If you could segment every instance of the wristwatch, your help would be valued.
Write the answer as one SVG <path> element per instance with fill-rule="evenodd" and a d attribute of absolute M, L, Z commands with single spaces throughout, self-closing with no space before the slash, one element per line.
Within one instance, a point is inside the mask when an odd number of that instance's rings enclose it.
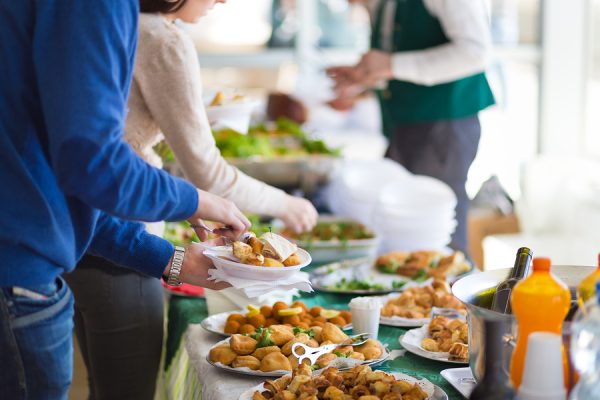
<path fill-rule="evenodd" d="M 169 286 L 181 286 L 182 283 L 179 278 L 185 254 L 185 248 L 179 246 L 175 246 L 175 248 L 169 271 L 167 276 L 163 278 Z"/>

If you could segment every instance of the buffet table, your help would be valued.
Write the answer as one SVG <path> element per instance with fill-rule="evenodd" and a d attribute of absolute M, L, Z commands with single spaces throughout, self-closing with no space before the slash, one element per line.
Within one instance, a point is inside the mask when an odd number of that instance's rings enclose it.
<path fill-rule="evenodd" d="M 199 324 L 208 314 L 205 300 L 200 298 L 191 298 L 172 296 L 169 301 L 169 316 L 166 347 L 165 370 L 165 398 L 176 399 L 237 400 L 241 393 L 267 379 L 258 377 L 248 377 L 219 370 L 206 362 L 206 356 L 210 348 L 223 337 L 205 331 Z M 419 377 L 424 377 L 440 387 L 447 393 L 450 400 L 458 400 L 463 398 L 439 373 L 445 369 L 455 367 L 454 365 L 425 359 L 409 353 L 398 356 L 399 352 L 394 352 L 395 359 L 389 359 L 377 368 L 386 371 L 396 371 Z M 351 296 L 320 294 L 306 294 L 300 298 L 309 306 L 325 305 L 329 308 L 346 309 Z M 390 350 L 402 349 L 397 338 L 404 333 L 404 329 L 380 325 L 379 340 L 388 345 Z"/>

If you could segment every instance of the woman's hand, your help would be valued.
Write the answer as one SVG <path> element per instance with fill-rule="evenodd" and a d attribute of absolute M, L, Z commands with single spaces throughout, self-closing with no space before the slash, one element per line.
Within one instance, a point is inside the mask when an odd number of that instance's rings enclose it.
<path fill-rule="evenodd" d="M 231 201 L 198 189 L 198 208 L 196 212 L 188 221 L 193 225 L 200 225 L 199 220 L 203 219 L 221 223 L 225 225 L 228 229 L 220 229 L 219 233 L 233 240 L 235 240 L 250 228 L 251 224 L 244 214 Z M 200 228 L 196 228 L 196 232 L 200 238 L 205 238 L 207 233 Z"/>
<path fill-rule="evenodd" d="M 212 261 L 207 257 L 203 253 L 205 246 L 192 243 L 186 250 L 179 278 L 183 282 L 215 290 L 220 290 L 231 286 L 229 284 L 222 282 L 217 283 L 214 281 L 208 280 L 210 269 L 214 268 Z M 214 243 L 208 243 L 209 246 L 220 244 L 216 242 Z"/>
<path fill-rule="evenodd" d="M 286 227 L 293 230 L 294 232 L 299 233 L 307 232 L 313 229 L 317 222 L 318 214 L 311 202 L 303 198 L 291 196 L 288 196 L 286 200 L 286 214 L 279 217 L 284 223 Z"/>

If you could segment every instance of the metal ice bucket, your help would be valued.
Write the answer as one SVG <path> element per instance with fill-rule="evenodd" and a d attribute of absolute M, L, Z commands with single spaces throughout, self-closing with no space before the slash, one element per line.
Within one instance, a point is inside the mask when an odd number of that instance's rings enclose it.
<path fill-rule="evenodd" d="M 490 310 L 493 289 L 508 276 L 510 269 L 499 269 L 490 271 L 475 273 L 458 280 L 452 287 L 453 294 L 466 305 L 468 310 L 469 336 L 469 365 L 476 380 L 482 379 L 484 369 L 485 344 L 483 328 L 485 319 L 492 319 L 505 318 L 510 322 L 507 326 L 504 356 L 506 374 L 508 374 L 510 360 L 513 348 L 516 329 L 516 321 L 514 316 L 501 314 Z M 578 266 L 552 266 L 551 272 L 569 286 L 573 298 L 575 298 L 575 289 L 584 278 L 596 269 L 596 267 Z M 569 333 L 566 325 L 563 330 L 563 335 Z"/>

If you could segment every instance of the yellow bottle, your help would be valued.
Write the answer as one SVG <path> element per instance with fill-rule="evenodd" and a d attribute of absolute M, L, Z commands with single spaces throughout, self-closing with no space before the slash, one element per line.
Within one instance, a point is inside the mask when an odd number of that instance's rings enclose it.
<path fill-rule="evenodd" d="M 596 283 L 600 280 L 600 254 L 598 254 L 598 268 L 583 280 L 578 287 L 578 297 L 580 304 L 584 304 L 588 300 L 594 296 L 595 292 Z"/>
<path fill-rule="evenodd" d="M 511 359 L 510 374 L 513 385 L 516 389 L 520 386 L 523 372 L 528 338 L 531 333 L 541 331 L 555 333 L 562 336 L 562 327 L 564 319 L 569 311 L 571 297 L 568 287 L 550 272 L 551 262 L 549 258 L 533 258 L 533 271 L 531 275 L 517 284 L 512 291 L 511 300 L 513 312 L 518 324 L 517 343 Z M 568 363 L 564 346 L 562 347 L 565 384 L 568 388 Z"/>

